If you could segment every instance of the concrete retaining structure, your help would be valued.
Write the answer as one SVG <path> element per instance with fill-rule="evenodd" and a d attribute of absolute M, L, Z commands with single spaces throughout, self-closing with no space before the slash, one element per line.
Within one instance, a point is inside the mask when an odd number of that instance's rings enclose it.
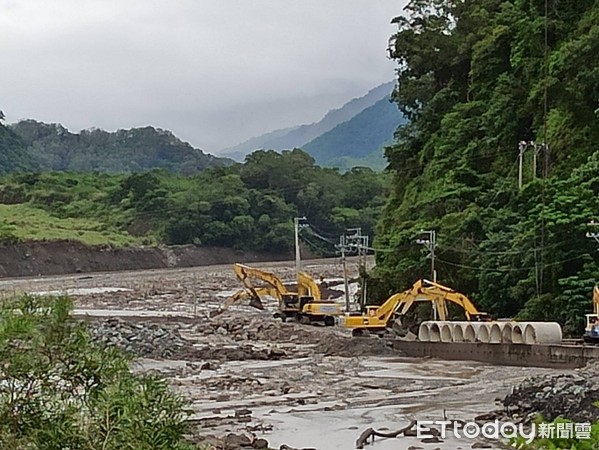
<path fill-rule="evenodd" d="M 523 344 L 559 344 L 562 339 L 562 333 L 561 326 L 556 322 L 467 322 L 427 321 L 420 325 L 418 336 L 421 342 L 441 342 L 445 343 L 458 342 L 476 342 L 494 344 L 506 343 Z"/>
<path fill-rule="evenodd" d="M 521 366 L 556 368 L 571 368 L 582 367 L 590 360 L 599 360 L 599 347 L 580 345 L 563 345 L 527 344 L 515 345 L 506 343 L 492 344 L 463 342 L 459 343 L 425 342 L 394 340 L 392 342 L 393 347 L 409 357 L 430 357 L 448 360 L 468 360 L 500 365 Z"/>

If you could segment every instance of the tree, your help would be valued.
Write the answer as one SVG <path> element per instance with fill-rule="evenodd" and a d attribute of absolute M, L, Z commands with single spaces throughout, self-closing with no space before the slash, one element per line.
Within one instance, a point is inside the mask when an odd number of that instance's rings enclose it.
<path fill-rule="evenodd" d="M 398 82 L 393 97 L 410 122 L 396 130 L 396 141 L 386 151 L 393 178 L 391 195 L 379 223 L 376 247 L 387 247 L 389 251 L 378 255 L 376 279 L 396 289 L 405 289 L 415 279 L 423 276 L 423 255 L 413 247 L 420 229 L 436 229 L 438 238 L 437 258 L 439 279 L 474 298 L 483 307 L 496 315 L 559 320 L 570 332 L 577 329 L 585 291 L 599 270 L 597 252 L 591 251 L 584 237 L 586 222 L 599 212 L 596 174 L 599 134 L 599 81 L 596 65 L 588 62 L 599 49 L 599 3 L 590 0 L 551 2 L 546 12 L 544 1 L 496 0 L 466 1 L 410 0 L 402 16 L 393 20 L 399 28 L 390 41 L 390 56 L 398 62 Z M 522 191 L 516 185 L 518 142 L 522 140 L 548 143 L 549 156 L 539 155 L 538 166 L 532 170 L 532 157 L 525 162 L 529 172 Z M 576 307 L 568 304 L 568 298 L 575 299 Z"/>
<path fill-rule="evenodd" d="M 0 434 L 0 448 L 50 450 L 59 448 L 105 450 L 141 449 L 150 450 L 192 450 L 193 446 L 185 442 L 183 435 L 186 429 L 182 401 L 170 391 L 164 382 L 152 377 L 135 375 L 130 372 L 128 359 L 116 349 L 106 349 L 92 343 L 83 325 L 70 317 L 72 302 L 66 297 L 55 298 L 25 296 L 10 300 L 5 300 L 0 308 Z"/>

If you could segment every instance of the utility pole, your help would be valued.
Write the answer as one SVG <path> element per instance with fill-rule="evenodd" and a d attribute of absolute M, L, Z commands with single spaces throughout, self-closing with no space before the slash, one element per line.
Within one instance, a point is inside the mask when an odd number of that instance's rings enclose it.
<path fill-rule="evenodd" d="M 340 238 L 339 244 L 336 245 L 340 252 L 341 253 L 343 270 L 346 307 L 346 312 L 350 312 L 350 306 L 349 289 L 347 272 L 346 257 L 347 244 L 345 235 L 341 235 Z"/>
<path fill-rule="evenodd" d="M 308 220 L 304 217 L 299 218 L 295 217 L 294 220 L 295 247 L 295 255 L 296 275 L 301 271 L 301 258 L 300 254 L 299 233 L 300 227 L 303 228 L 307 225 L 303 224 L 300 224 L 300 221 L 304 221 Z"/>
<path fill-rule="evenodd" d="M 545 142 L 537 143 L 533 141 L 520 141 L 518 146 L 519 152 L 518 160 L 519 164 L 518 177 L 518 188 L 522 190 L 523 182 L 523 161 L 526 150 L 530 148 L 533 150 L 532 174 L 532 178 L 535 179 L 537 175 L 537 160 L 541 153 L 543 153 L 544 159 L 544 165 L 542 173 L 544 179 L 548 174 L 548 160 L 549 148 Z"/>
<path fill-rule="evenodd" d="M 343 242 L 346 250 L 351 254 L 357 253 L 358 257 L 358 262 L 360 274 L 366 272 L 367 251 L 369 247 L 369 237 L 362 234 L 361 226 L 357 228 L 349 228 L 345 230 L 345 234 L 340 237 L 340 242 Z M 359 301 L 362 308 L 366 303 L 366 295 L 367 291 L 366 280 L 362 277 L 361 284 L 361 296 Z"/>
<path fill-rule="evenodd" d="M 529 143 L 525 141 L 521 141 L 520 143 L 519 141 L 519 155 L 518 159 L 519 161 L 518 182 L 518 188 L 520 189 L 522 188 L 523 180 L 523 157 L 524 153 L 528 147 Z"/>
<path fill-rule="evenodd" d="M 421 234 L 428 236 L 423 239 L 418 239 L 415 243 L 425 246 L 430 253 L 426 257 L 431 259 L 431 277 L 433 282 L 437 282 L 437 275 L 435 267 L 435 258 L 436 238 L 436 234 L 435 230 L 421 230 Z"/>
<path fill-rule="evenodd" d="M 433 282 L 437 282 L 437 275 L 435 267 L 435 258 L 436 238 L 436 234 L 435 230 L 421 230 L 421 234 L 425 235 L 427 237 L 423 239 L 417 239 L 415 243 L 425 246 L 430 253 L 426 257 L 431 259 L 431 277 Z M 433 302 L 433 308 L 434 320 L 437 321 L 437 310 L 435 306 L 435 302 Z"/>

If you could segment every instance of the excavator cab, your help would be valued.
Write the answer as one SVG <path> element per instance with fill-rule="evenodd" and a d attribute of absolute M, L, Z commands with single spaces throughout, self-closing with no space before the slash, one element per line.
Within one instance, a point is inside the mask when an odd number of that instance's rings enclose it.
<path fill-rule="evenodd" d="M 286 309 L 297 309 L 298 307 L 298 296 L 294 294 L 283 294 L 281 299 L 282 301 L 282 306 Z"/>
<path fill-rule="evenodd" d="M 586 314 L 586 326 L 584 338 L 585 342 L 599 342 L 599 316 L 595 314 Z"/>
<path fill-rule="evenodd" d="M 599 342 L 599 286 L 596 286 L 593 291 L 593 306 L 594 314 L 586 314 L 586 324 L 585 333 L 583 337 L 585 342 Z"/>
<path fill-rule="evenodd" d="M 314 297 L 310 296 L 302 296 L 299 298 L 300 310 L 301 311 L 303 311 L 305 305 L 314 301 Z"/>
<path fill-rule="evenodd" d="M 470 321 L 477 322 L 491 322 L 495 320 L 489 314 L 484 312 L 474 314 L 470 314 Z"/>

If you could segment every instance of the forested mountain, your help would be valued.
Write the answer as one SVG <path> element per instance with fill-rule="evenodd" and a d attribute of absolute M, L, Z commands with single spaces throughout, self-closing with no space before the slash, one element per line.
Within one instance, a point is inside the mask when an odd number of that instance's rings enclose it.
<path fill-rule="evenodd" d="M 430 274 L 430 262 L 425 259 L 422 247 L 413 243 L 421 230 L 435 229 L 438 237 L 437 266 L 439 280 L 473 296 L 481 307 L 499 316 L 557 320 L 565 324 L 565 332 L 580 332 L 585 312 L 591 312 L 591 290 L 599 276 L 599 244 L 586 236 L 588 221 L 599 218 L 599 2 L 593 1 L 490 0 L 468 1 L 411 0 L 402 16 L 393 20 L 399 27 L 391 42 L 391 54 L 398 64 L 398 86 L 392 95 L 409 122 L 398 130 L 397 142 L 386 152 L 394 178 L 392 196 L 384 213 L 376 245 L 387 250 L 379 254 L 377 279 L 381 298 L 394 289 L 404 289 L 416 279 Z M 535 142 L 537 150 L 537 168 L 533 168 L 533 147 L 524 152 L 523 188 L 517 189 L 519 141 Z"/>
<path fill-rule="evenodd" d="M 185 174 L 192 174 L 209 167 L 216 167 L 233 163 L 230 160 L 209 155 L 178 139 L 171 132 L 151 127 L 139 128 L 109 132 L 97 129 L 84 130 L 79 133 L 72 133 L 59 124 L 47 124 L 31 120 L 26 120 L 10 126 L 10 131 L 20 139 L 13 140 L 11 145 L 24 145 L 34 167 L 42 171 L 66 171 L 89 172 L 93 171 L 110 173 L 127 172 L 140 172 L 160 168 Z M 11 161 L 6 161 L 6 167 L 10 168 Z"/>
<path fill-rule="evenodd" d="M 347 169 L 359 165 L 380 169 L 384 168 L 386 161 L 384 157 L 383 146 L 392 142 L 394 132 L 400 124 L 404 122 L 403 117 L 396 104 L 392 103 L 387 96 L 365 109 L 349 120 L 342 123 L 303 146 L 302 149 L 314 157 L 318 164 L 329 167 L 337 167 L 341 169 Z"/>
<path fill-rule="evenodd" d="M 0 123 L 0 172 L 1 174 L 18 171 L 29 170 L 34 169 L 34 163 L 23 141 L 9 128 Z"/>
<path fill-rule="evenodd" d="M 280 151 L 286 149 L 301 148 L 307 143 L 357 115 L 365 109 L 373 105 L 382 98 L 388 98 L 393 88 L 393 81 L 381 85 L 369 91 L 366 95 L 351 100 L 338 109 L 330 110 L 319 122 L 274 131 L 251 139 L 234 147 L 218 152 L 241 162 L 246 155 L 257 149 L 270 149 Z"/>

